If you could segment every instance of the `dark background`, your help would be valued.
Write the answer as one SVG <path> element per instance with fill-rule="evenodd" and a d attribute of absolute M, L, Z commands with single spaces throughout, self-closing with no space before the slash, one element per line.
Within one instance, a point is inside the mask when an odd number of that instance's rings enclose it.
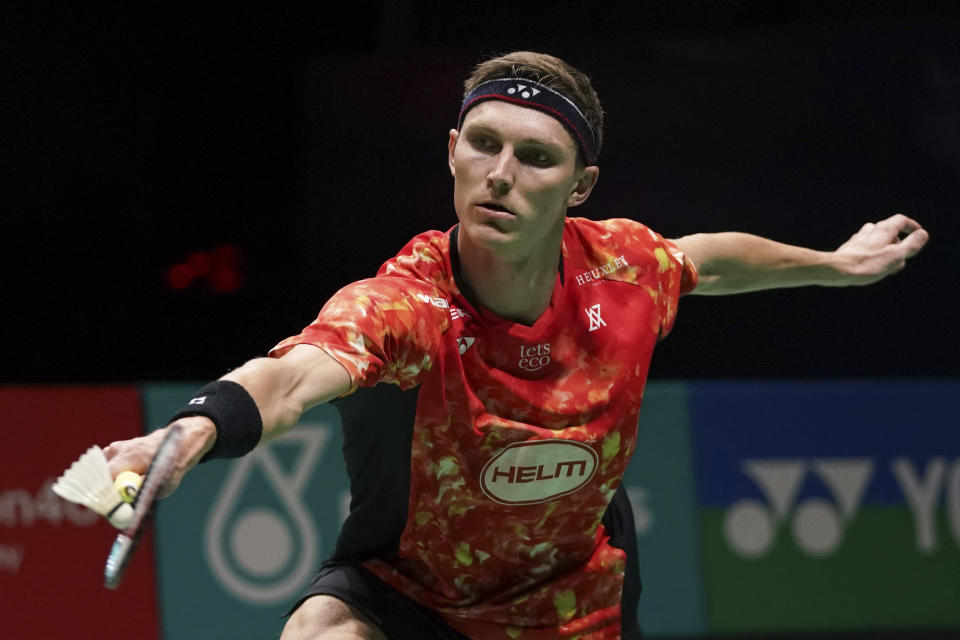
<path fill-rule="evenodd" d="M 0 12 L 0 71 L 3 349 L 0 372 L 2 382 L 101 382 L 214 378 L 301 329 L 337 287 L 370 274 L 418 231 L 453 225 L 452 184 L 445 162 L 447 131 L 454 125 L 465 75 L 484 56 L 520 49 L 542 50 L 562 57 L 591 74 L 609 116 L 598 190 L 576 216 L 636 218 L 669 237 L 701 231 L 742 230 L 821 249 L 835 248 L 863 224 L 902 210 L 923 223 L 932 235 L 930 245 L 900 274 L 870 288 L 797 290 L 683 300 L 676 328 L 654 358 L 653 377 L 932 377 L 960 375 L 956 303 L 957 182 L 960 177 L 960 21 L 948 2 L 683 2 L 525 3 L 370 2 L 335 10 L 106 4 L 91 8 L 41 2 L 4 5 Z M 236 252 L 183 290 L 168 285 L 169 269 L 198 252 L 216 258 L 226 245 Z"/>

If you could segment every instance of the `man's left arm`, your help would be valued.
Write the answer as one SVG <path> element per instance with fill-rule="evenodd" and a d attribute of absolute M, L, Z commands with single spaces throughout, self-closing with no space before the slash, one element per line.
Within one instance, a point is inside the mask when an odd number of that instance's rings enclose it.
<path fill-rule="evenodd" d="M 696 234 L 672 240 L 693 262 L 699 273 L 698 285 L 692 293 L 704 295 L 722 295 L 769 289 L 812 285 L 843 286 L 870 284 L 904 268 L 906 261 L 920 251 L 929 238 L 928 233 L 915 221 L 902 214 L 897 214 L 876 223 L 868 223 L 834 251 L 820 251 L 784 244 L 753 235 L 735 232 L 708 233 Z"/>

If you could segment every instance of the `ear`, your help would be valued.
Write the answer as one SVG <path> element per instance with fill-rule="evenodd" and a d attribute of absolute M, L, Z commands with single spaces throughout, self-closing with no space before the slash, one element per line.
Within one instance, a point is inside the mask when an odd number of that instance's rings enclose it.
<path fill-rule="evenodd" d="M 456 177 L 454 161 L 453 159 L 455 150 L 459 135 L 459 132 L 455 129 L 451 129 L 449 133 L 448 148 L 448 165 L 452 176 Z"/>
<path fill-rule="evenodd" d="M 599 170 L 598 166 L 592 165 L 583 168 L 571 194 L 568 199 L 568 207 L 578 206 L 587 200 L 598 180 Z"/>

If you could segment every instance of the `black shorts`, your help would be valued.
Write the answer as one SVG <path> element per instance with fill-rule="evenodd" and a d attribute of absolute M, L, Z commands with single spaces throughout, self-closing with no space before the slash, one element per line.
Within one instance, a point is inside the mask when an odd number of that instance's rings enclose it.
<path fill-rule="evenodd" d="M 317 595 L 330 595 L 356 608 L 369 618 L 390 640 L 422 640 L 426 638 L 441 640 L 469 640 L 466 636 L 453 629 L 437 614 L 428 608 L 404 596 L 356 563 L 332 561 L 326 562 L 289 613 L 295 611 L 307 598 Z M 622 638 L 632 640 L 641 638 L 636 613 L 640 592 L 640 584 L 633 516 L 625 490 L 621 485 L 603 519 L 603 523 L 609 535 L 611 544 L 627 552 L 627 558 L 623 592 L 621 602 Z"/>
<path fill-rule="evenodd" d="M 337 598 L 362 612 L 391 640 L 423 640 L 428 638 L 442 640 L 470 640 L 452 628 L 435 612 L 404 596 L 359 565 L 329 561 L 323 566 L 290 613 L 296 610 L 307 598 L 317 595 L 329 595 Z"/>

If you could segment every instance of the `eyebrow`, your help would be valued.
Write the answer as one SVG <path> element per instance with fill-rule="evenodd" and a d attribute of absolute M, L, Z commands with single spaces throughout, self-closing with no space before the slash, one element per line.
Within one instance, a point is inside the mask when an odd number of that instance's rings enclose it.
<path fill-rule="evenodd" d="M 547 147 L 551 149 L 562 149 L 562 146 L 554 142 L 542 138 L 532 137 L 527 137 L 517 140 L 518 144 L 529 144 Z M 487 125 L 480 123 L 468 125 L 465 129 L 466 134 L 475 132 L 488 133 L 501 137 L 503 136 L 499 131 Z"/>

